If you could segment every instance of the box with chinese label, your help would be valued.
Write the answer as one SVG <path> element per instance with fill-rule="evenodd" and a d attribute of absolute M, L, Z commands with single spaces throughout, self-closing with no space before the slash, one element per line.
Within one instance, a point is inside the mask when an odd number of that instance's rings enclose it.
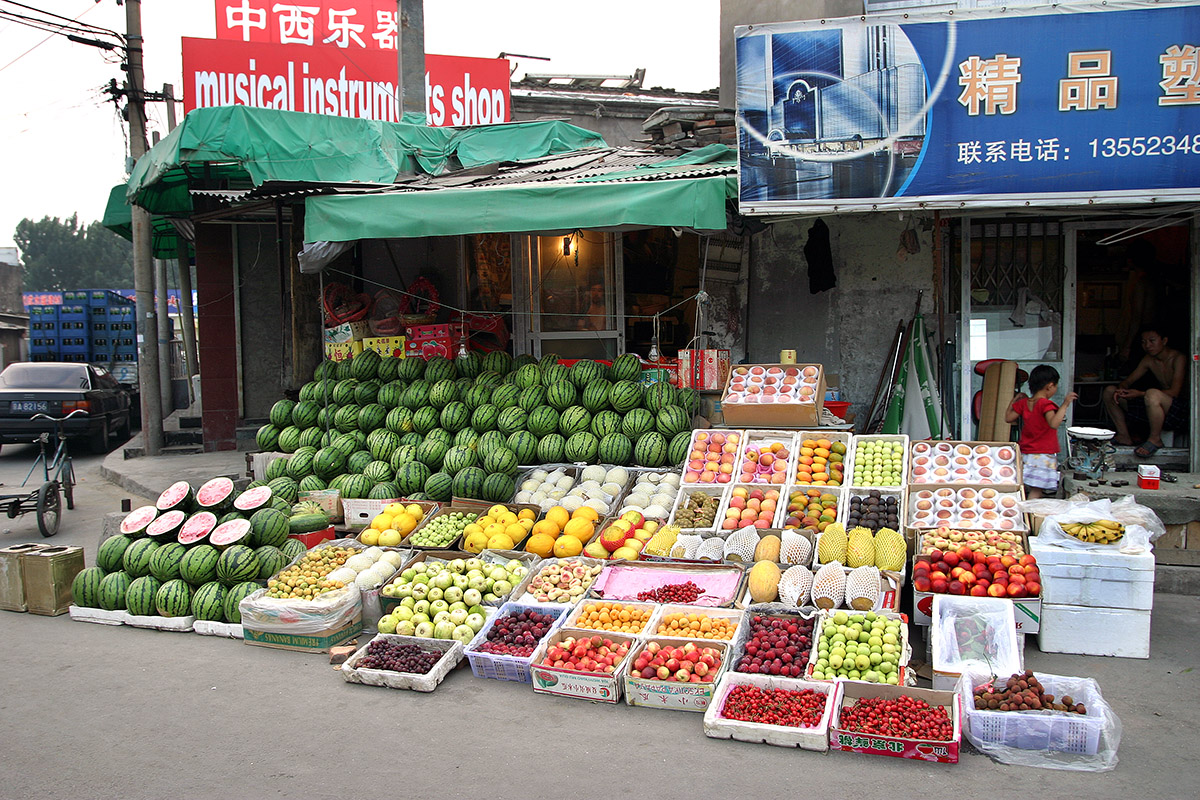
<path fill-rule="evenodd" d="M 686 349 L 679 351 L 678 370 L 680 387 L 701 390 L 720 390 L 725 386 L 730 370 L 730 351 L 726 349 L 710 349 L 698 350 Z"/>
<path fill-rule="evenodd" d="M 460 328 L 447 324 L 412 326 L 407 329 L 407 336 L 405 340 L 405 357 L 427 359 L 437 356 L 454 359 L 459 345 L 462 339 Z"/>
<path fill-rule="evenodd" d="M 364 321 L 353 321 L 330 327 L 324 328 L 324 342 L 328 344 L 344 344 L 352 342 L 359 342 L 368 336 L 370 332 L 368 323 Z"/>
<path fill-rule="evenodd" d="M 535 693 L 548 694 L 614 704 L 620 701 L 624 683 L 623 676 L 638 642 L 637 637 L 617 633 L 563 628 L 548 636 L 534 653 L 531 668 L 532 683 Z M 542 664 L 548 651 L 569 637 L 592 637 L 599 635 L 616 643 L 628 644 L 629 650 L 621 660 L 616 663 L 613 673 L 593 672 L 582 672 Z"/>
<path fill-rule="evenodd" d="M 838 681 L 833 707 L 829 738 L 830 749 L 913 759 L 939 763 L 958 763 L 961 738 L 961 706 L 959 698 L 954 692 L 851 681 Z M 902 697 L 911 697 L 925 701 L 929 706 L 944 708 L 952 725 L 951 739 L 940 741 L 862 733 L 846 728 L 843 715 L 847 708 L 866 698 L 880 698 L 884 700 L 894 700 Z"/>
<path fill-rule="evenodd" d="M 361 353 L 363 346 L 361 341 L 355 341 L 346 343 L 325 343 L 325 357 L 331 361 L 338 362 L 349 360 Z"/>
<path fill-rule="evenodd" d="M 375 337 L 367 338 L 362 341 L 364 349 L 376 351 L 381 357 L 405 358 L 406 354 L 406 336 L 389 336 L 387 337 Z"/>
<path fill-rule="evenodd" d="M 697 662 L 693 670 L 694 675 L 699 663 L 706 663 L 705 673 L 699 682 L 680 682 L 676 680 L 649 678 L 634 674 L 628 664 L 624 671 L 624 692 L 626 705 L 675 710 L 704 712 L 712 700 L 719 677 L 728 667 L 730 656 L 729 643 L 712 640 L 698 640 L 664 637 L 653 637 L 634 648 L 630 656 L 634 663 L 652 641 L 663 648 L 685 648 L 689 643 L 695 645 L 698 656 L 707 648 L 714 650 L 719 661 L 714 668 L 705 662 Z"/>

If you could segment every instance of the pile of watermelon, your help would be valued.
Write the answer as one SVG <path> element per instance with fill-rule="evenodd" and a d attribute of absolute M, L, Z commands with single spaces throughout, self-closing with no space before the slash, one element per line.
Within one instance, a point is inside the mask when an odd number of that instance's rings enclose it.
<path fill-rule="evenodd" d="M 162 493 L 155 504 L 132 510 L 121 523 L 120 533 L 105 540 L 97 551 L 96 565 L 79 572 L 72 585 L 75 606 L 126 611 L 133 615 L 175 617 L 194 615 L 197 619 L 236 623 L 242 621 L 238 603 L 307 550 L 301 541 L 289 537 L 294 506 L 265 487 L 256 487 L 237 494 L 231 479 L 218 476 L 194 491 L 186 481 L 179 481 Z"/>
<path fill-rule="evenodd" d="M 343 498 L 451 500 L 452 495 L 501 503 L 512 499 L 518 465 L 577 462 L 658 467 L 683 463 L 690 439 L 691 420 L 699 405 L 698 393 L 663 383 L 639 384 L 643 365 L 635 354 L 622 355 L 610 365 L 583 359 L 567 367 L 555 355 L 511 357 L 507 353 L 469 354 L 455 359 L 384 358 L 369 350 L 348 361 L 322 363 L 299 394 L 299 401 L 279 400 L 255 438 L 260 449 L 291 454 L 269 464 L 266 479 L 276 493 L 338 488 Z"/>

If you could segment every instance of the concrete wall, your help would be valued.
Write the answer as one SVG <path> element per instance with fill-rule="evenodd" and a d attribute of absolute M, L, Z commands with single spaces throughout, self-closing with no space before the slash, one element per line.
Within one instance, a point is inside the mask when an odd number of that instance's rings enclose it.
<path fill-rule="evenodd" d="M 828 372 L 840 374 L 843 396 L 854 403 L 853 410 L 862 415 L 869 404 L 898 322 L 912 318 L 919 290 L 925 291 L 922 307 L 928 321 L 933 324 L 934 282 L 941 273 L 932 262 L 932 232 L 917 228 L 921 251 L 902 259 L 897 253 L 900 235 L 909 221 L 892 212 L 867 215 L 830 215 L 823 217 L 830 230 L 830 241 L 837 287 L 815 295 L 809 291 L 808 265 L 803 252 L 813 220 L 779 222 L 752 237 L 748 294 L 748 329 L 745 339 L 748 362 L 776 362 L 780 349 L 795 349 L 799 360 L 823 363 Z"/>
<path fill-rule="evenodd" d="M 282 277 L 279 265 L 274 225 L 236 225 L 237 275 L 239 292 L 241 347 L 242 351 L 241 368 L 244 419 L 250 420 L 267 419 L 271 406 L 280 399 L 291 380 L 290 369 L 285 374 L 284 337 L 287 327 L 284 323 L 284 306 L 288 299 L 282 289 Z M 291 265 L 285 260 L 285 268 Z"/>
<path fill-rule="evenodd" d="M 513 96 L 513 121 L 525 121 L 543 119 L 564 119 L 572 124 L 600 134 L 609 146 L 633 146 L 633 139 L 646 137 L 641 128 L 642 122 L 661 106 L 670 105 L 668 101 L 652 106 L 636 106 L 627 108 L 615 103 L 580 103 L 556 99 L 526 98 Z"/>
<path fill-rule="evenodd" d="M 0 263 L 0 313 L 15 314 L 24 314 L 25 310 L 22 302 L 23 280 L 23 268 L 18 264 L 10 264 Z"/>

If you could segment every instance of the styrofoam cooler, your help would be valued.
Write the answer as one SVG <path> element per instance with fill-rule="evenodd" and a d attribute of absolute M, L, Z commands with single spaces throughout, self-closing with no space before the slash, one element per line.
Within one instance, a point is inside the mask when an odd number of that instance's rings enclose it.
<path fill-rule="evenodd" d="M 1043 604 L 1041 626 L 1038 634 L 1038 647 L 1044 652 L 1049 652 L 1129 658 L 1150 658 L 1151 611 Z"/>

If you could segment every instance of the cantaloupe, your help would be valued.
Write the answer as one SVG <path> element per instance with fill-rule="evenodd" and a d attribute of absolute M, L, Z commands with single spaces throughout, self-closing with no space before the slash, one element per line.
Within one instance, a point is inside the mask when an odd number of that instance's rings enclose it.
<path fill-rule="evenodd" d="M 769 535 L 762 538 L 756 547 L 754 554 L 754 561 L 763 561 L 778 562 L 781 548 L 781 539 L 775 535 Z"/>
<path fill-rule="evenodd" d="M 781 574 L 777 565 L 771 561 L 758 561 L 751 570 L 748 577 L 748 586 L 752 601 L 756 603 L 765 603 L 772 602 L 778 597 L 778 586 Z"/>

